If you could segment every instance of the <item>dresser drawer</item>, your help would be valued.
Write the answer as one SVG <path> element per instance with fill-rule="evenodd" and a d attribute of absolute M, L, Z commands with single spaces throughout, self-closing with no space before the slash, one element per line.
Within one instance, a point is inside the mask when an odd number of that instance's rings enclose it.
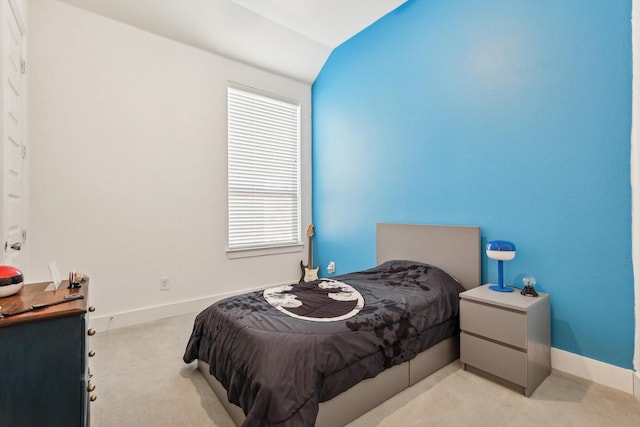
<path fill-rule="evenodd" d="M 521 351 L 473 336 L 463 332 L 460 334 L 461 346 L 461 353 L 460 358 L 461 362 L 467 364 L 522 386 L 527 386 L 527 354 Z"/>
<path fill-rule="evenodd" d="M 462 299 L 460 302 L 460 324 L 461 330 L 492 339 L 498 341 L 523 349 L 527 349 L 527 322 L 525 313 L 521 313 L 498 307 L 469 301 Z"/>

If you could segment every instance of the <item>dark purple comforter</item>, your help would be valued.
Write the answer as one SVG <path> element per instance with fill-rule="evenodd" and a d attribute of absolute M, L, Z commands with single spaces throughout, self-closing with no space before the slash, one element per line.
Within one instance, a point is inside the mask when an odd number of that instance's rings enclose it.
<path fill-rule="evenodd" d="M 352 317 L 339 321 L 313 321 L 292 317 L 268 303 L 261 292 L 254 292 L 225 299 L 209 307 L 198 315 L 183 358 L 186 363 L 199 359 L 210 364 L 210 371 L 226 389 L 229 401 L 241 407 L 248 417 L 242 426 L 314 426 L 319 402 L 329 400 L 364 379 L 375 376 L 387 368 L 411 359 L 425 349 L 458 332 L 458 294 L 465 289 L 445 272 L 433 266 L 409 261 L 390 261 L 374 268 L 331 278 L 356 288 L 364 299 L 364 307 Z M 317 292 L 320 280 L 294 286 L 297 298 L 309 292 Z"/>

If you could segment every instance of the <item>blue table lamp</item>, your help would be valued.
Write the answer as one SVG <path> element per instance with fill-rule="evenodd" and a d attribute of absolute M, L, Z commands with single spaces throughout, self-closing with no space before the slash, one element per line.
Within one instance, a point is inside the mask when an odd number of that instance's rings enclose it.
<path fill-rule="evenodd" d="M 489 258 L 498 260 L 498 285 L 493 285 L 489 286 L 490 290 L 501 292 L 513 292 L 512 288 L 504 286 L 503 273 L 503 261 L 508 261 L 514 259 L 516 252 L 516 248 L 514 244 L 507 241 L 498 240 L 488 241 L 486 248 L 486 253 Z"/>

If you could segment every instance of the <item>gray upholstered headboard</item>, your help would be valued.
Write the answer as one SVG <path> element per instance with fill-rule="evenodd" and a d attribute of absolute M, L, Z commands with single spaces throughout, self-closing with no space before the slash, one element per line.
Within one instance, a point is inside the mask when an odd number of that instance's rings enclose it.
<path fill-rule="evenodd" d="M 480 228 L 471 226 L 451 226 L 404 224 L 392 224 L 378 223 L 377 228 L 377 264 L 387 261 L 403 259 L 427 263 L 438 267 L 446 271 L 453 276 L 467 289 L 479 286 L 481 279 L 481 257 Z"/>

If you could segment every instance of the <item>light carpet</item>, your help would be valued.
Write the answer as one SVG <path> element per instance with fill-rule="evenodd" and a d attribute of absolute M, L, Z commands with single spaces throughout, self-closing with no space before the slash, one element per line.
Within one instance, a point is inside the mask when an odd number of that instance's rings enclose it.
<path fill-rule="evenodd" d="M 351 423 L 348 427 L 393 426 L 513 426 L 640 427 L 640 402 L 628 394 L 554 370 L 530 398 L 462 369 L 459 362 L 455 361 L 424 380 L 395 396 Z M 98 400 L 91 403 L 91 426 L 96 427 L 117 427 L 152 426 L 157 427 L 204 426 L 230 427 L 234 424 L 194 364 L 184 365 L 182 357 L 196 313 L 99 333 L 89 340 L 89 348 L 96 350 L 96 356 L 89 361 Z"/>

